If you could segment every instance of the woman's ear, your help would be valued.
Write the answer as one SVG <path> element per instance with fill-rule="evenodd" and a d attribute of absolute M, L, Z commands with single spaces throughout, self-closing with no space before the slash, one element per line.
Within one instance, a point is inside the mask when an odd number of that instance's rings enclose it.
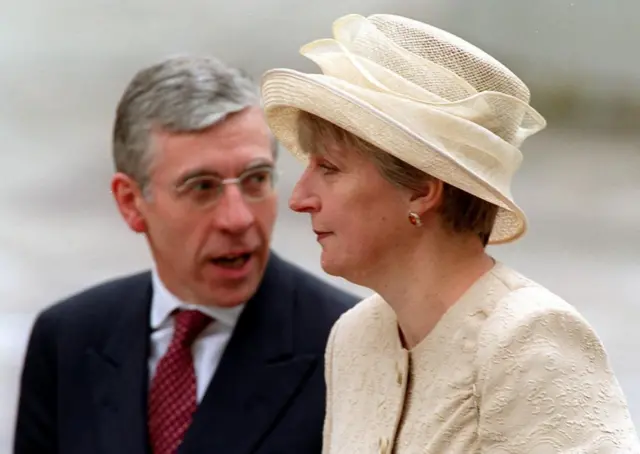
<path fill-rule="evenodd" d="M 437 210 L 442 204 L 444 192 L 444 181 L 434 178 L 432 178 L 425 182 L 422 189 L 418 190 L 414 190 L 409 204 L 410 211 L 422 216 L 428 212 Z"/>

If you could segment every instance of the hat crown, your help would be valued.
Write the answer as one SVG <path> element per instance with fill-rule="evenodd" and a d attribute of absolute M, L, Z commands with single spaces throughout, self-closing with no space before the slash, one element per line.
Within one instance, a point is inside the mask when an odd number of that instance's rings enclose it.
<path fill-rule="evenodd" d="M 338 19 L 334 24 L 334 40 L 354 58 L 376 67 L 378 71 L 372 73 L 377 81 L 400 96 L 407 96 L 419 101 L 453 105 L 457 111 L 467 111 L 466 118 L 486 128 L 510 144 L 518 146 L 529 136 L 544 127 L 544 120 L 529 106 L 530 92 L 527 86 L 505 66 L 485 52 L 455 35 L 421 22 L 400 16 L 381 14 L 364 17 L 352 14 Z M 302 53 L 315 60 L 318 41 L 302 48 Z M 317 61 L 325 73 L 342 79 L 339 65 L 329 68 Z M 384 72 L 394 73 L 395 79 L 389 75 Z"/>
<path fill-rule="evenodd" d="M 417 57 L 428 60 L 457 75 L 479 92 L 492 91 L 505 93 L 528 103 L 530 98 L 530 92 L 526 85 L 504 65 L 480 49 L 452 34 L 424 23 L 403 17 L 388 15 L 375 15 L 368 18 L 371 23 L 396 45 L 410 52 Z M 431 77 L 417 77 L 420 69 L 419 61 L 409 61 L 407 67 L 400 66 L 395 68 L 399 74 L 450 101 L 463 99 L 464 93 L 449 84 L 440 84 Z"/>

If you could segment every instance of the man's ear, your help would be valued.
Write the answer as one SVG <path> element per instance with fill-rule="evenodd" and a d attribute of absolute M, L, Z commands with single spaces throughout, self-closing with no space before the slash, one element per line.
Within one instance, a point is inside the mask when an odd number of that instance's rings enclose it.
<path fill-rule="evenodd" d="M 145 220 L 140 208 L 143 196 L 138 184 L 132 178 L 125 174 L 117 172 L 112 178 L 111 185 L 111 190 L 119 211 L 121 215 L 131 230 L 137 233 L 146 233 L 147 227 Z"/>
<path fill-rule="evenodd" d="M 429 212 L 435 212 L 442 204 L 444 192 L 444 183 L 440 180 L 435 178 L 431 178 L 425 182 L 422 189 L 413 191 L 409 206 L 410 211 L 415 213 L 421 217 Z"/>

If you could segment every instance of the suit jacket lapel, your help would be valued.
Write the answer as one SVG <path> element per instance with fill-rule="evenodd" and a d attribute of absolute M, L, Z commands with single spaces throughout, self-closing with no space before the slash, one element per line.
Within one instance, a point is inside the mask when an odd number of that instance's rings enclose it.
<path fill-rule="evenodd" d="M 147 363 L 149 339 L 149 314 L 152 290 L 150 276 L 146 274 L 122 292 L 122 299 L 126 299 L 126 304 L 121 304 L 124 309 L 110 337 L 102 349 L 91 350 L 87 352 L 87 361 L 93 394 L 93 402 L 97 417 L 96 419 L 100 445 L 104 454 L 138 454 L 148 452 L 147 421 L 146 409 L 147 405 L 148 375 Z"/>
<path fill-rule="evenodd" d="M 282 262 L 272 253 L 263 281 L 255 296 L 248 302 L 208 389 L 194 417 L 193 423 L 186 436 L 181 453 L 212 452 L 222 452 L 234 454 L 250 454 L 270 429 L 290 399 L 294 397 L 300 386 L 320 360 L 319 355 L 294 355 L 293 334 L 295 296 L 295 287 L 288 273 L 282 271 Z"/>

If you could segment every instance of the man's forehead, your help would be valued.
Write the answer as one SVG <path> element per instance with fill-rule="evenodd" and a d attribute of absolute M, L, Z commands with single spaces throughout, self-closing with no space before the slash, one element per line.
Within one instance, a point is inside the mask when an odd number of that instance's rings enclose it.
<path fill-rule="evenodd" d="M 275 158 L 272 148 L 272 141 L 249 140 L 233 144 L 226 144 L 222 142 L 203 140 L 198 140 L 197 134 L 174 134 L 160 133 L 155 136 L 155 143 L 153 147 L 154 159 L 159 166 L 164 168 L 172 173 L 176 172 L 181 173 L 198 168 L 207 169 L 212 173 L 217 173 L 223 175 L 240 173 L 245 170 L 262 165 L 274 165 Z"/>

